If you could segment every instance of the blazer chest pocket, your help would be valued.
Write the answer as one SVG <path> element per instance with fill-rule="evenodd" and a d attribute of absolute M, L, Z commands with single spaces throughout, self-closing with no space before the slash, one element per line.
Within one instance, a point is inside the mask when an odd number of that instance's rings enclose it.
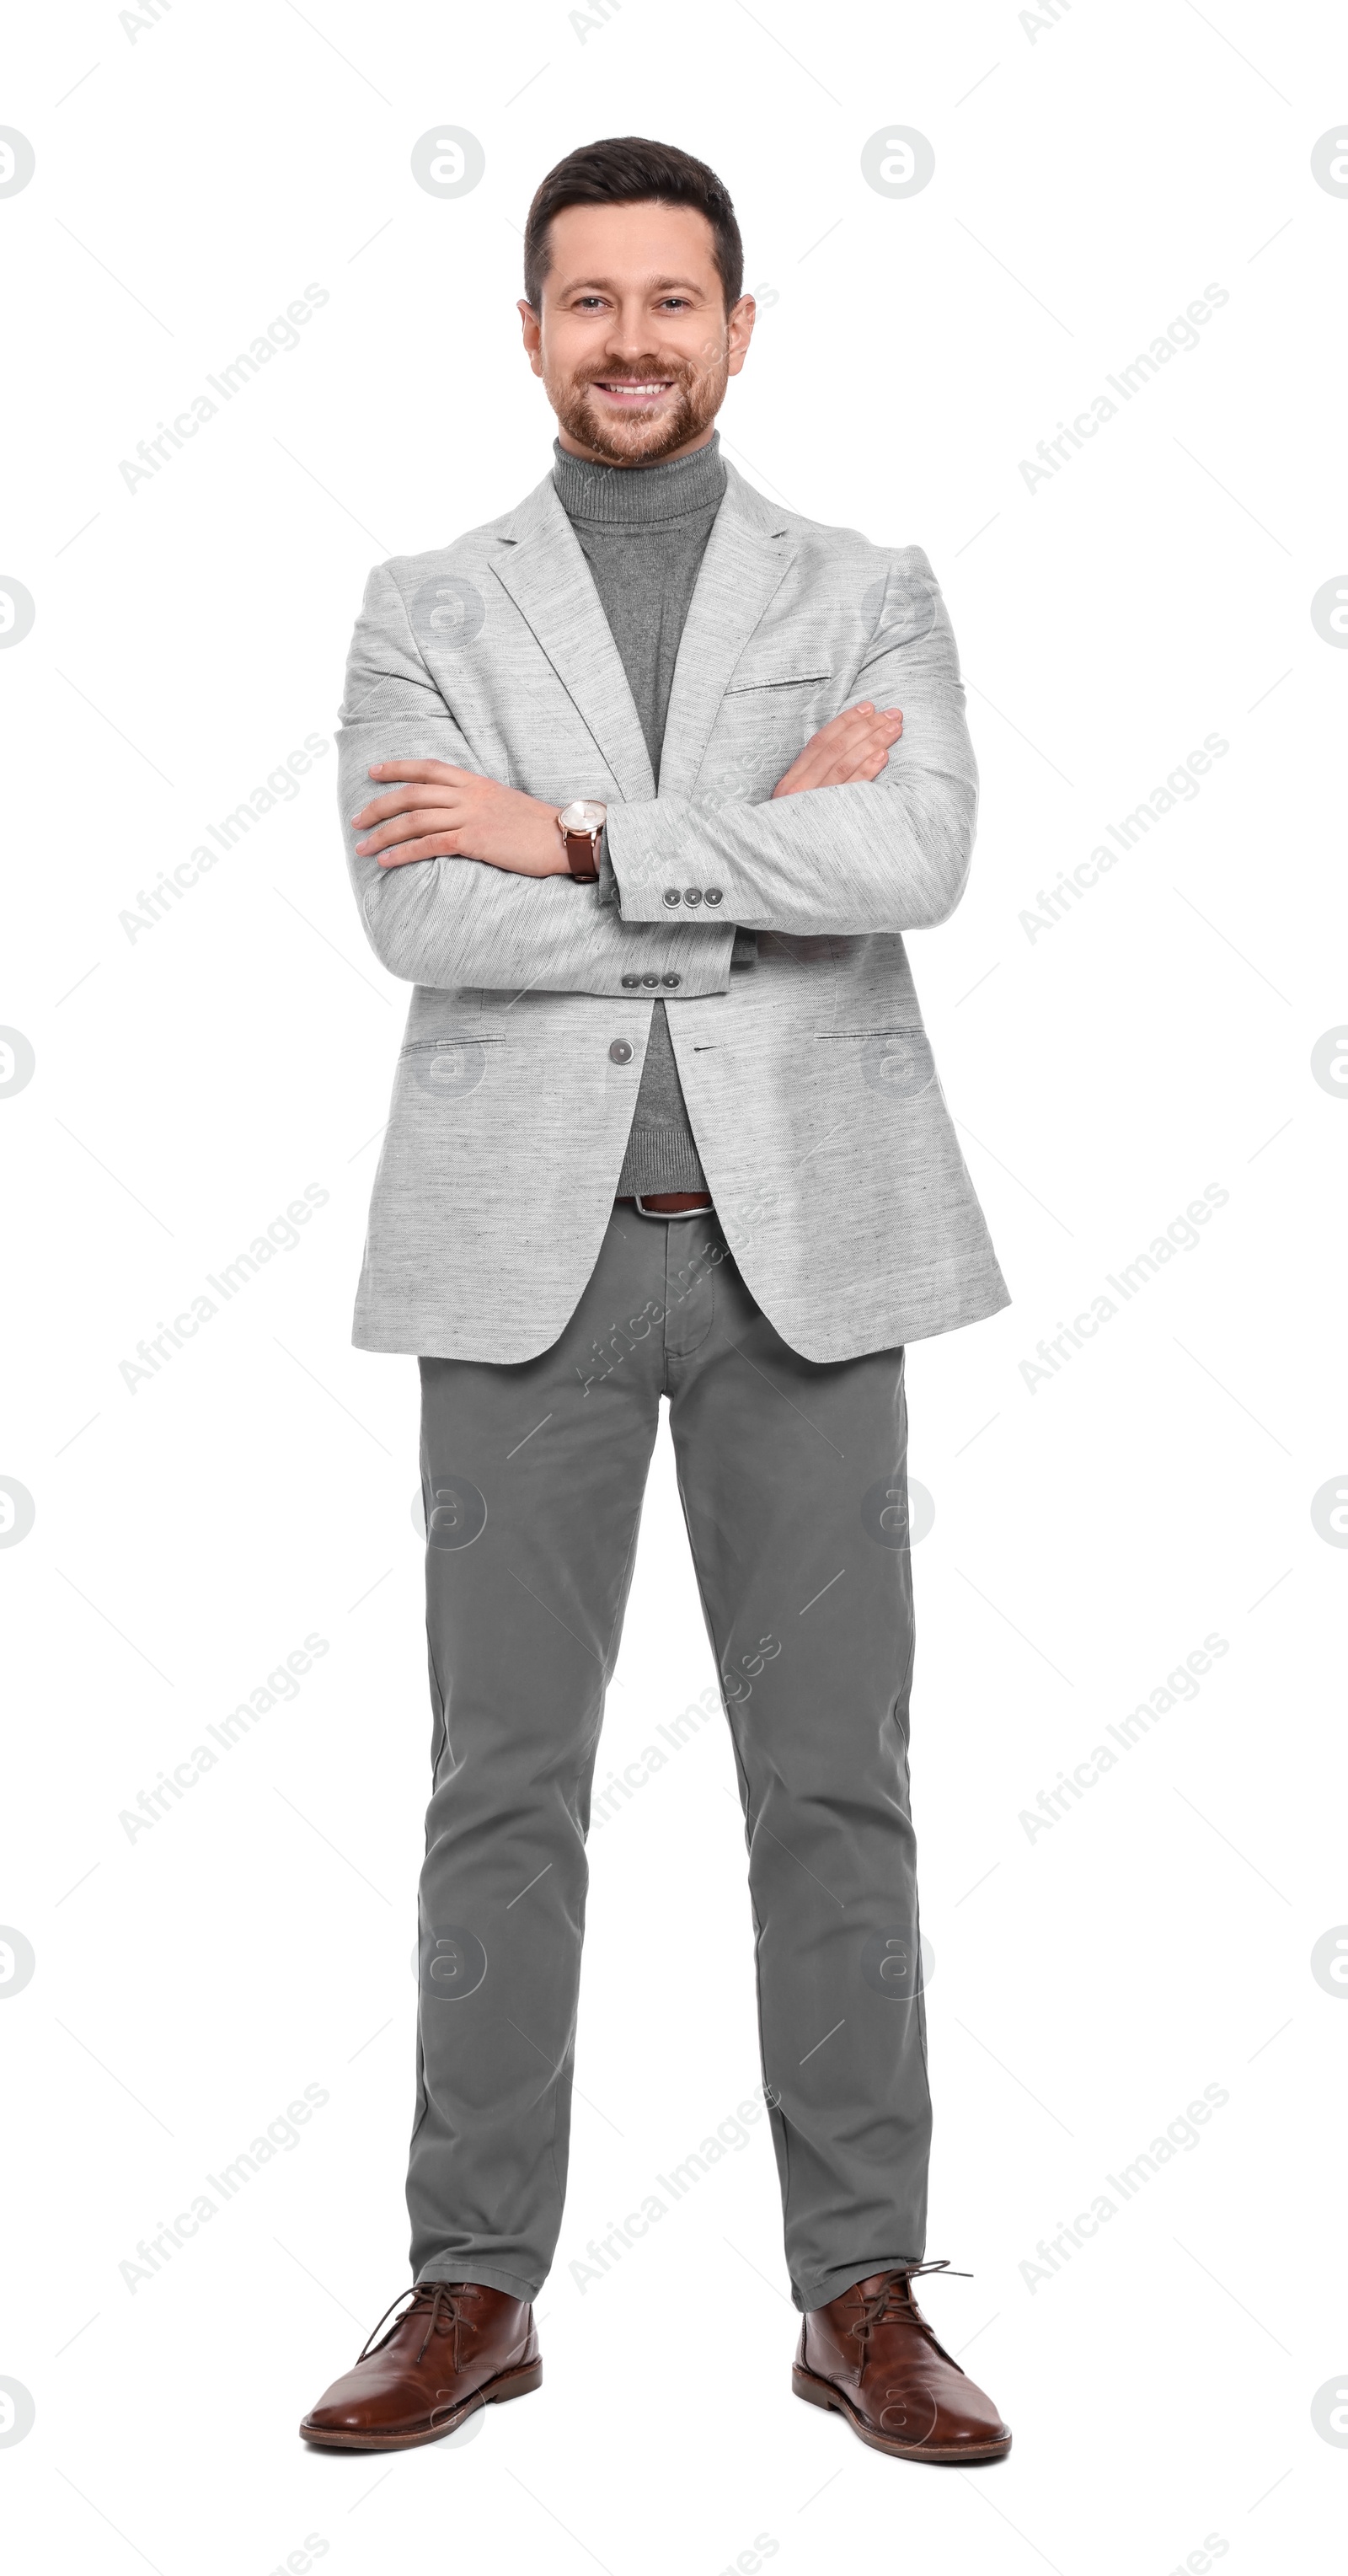
<path fill-rule="evenodd" d="M 834 675 L 828 667 L 811 667 L 782 672 L 766 672 L 735 677 L 729 682 L 724 693 L 726 698 L 737 698 L 769 692 L 799 690 L 828 683 Z"/>
<path fill-rule="evenodd" d="M 753 801 L 767 797 L 805 744 L 832 712 L 833 672 L 821 666 L 737 676 L 726 689 L 708 753 L 708 774 L 714 762 L 718 784 Z"/>

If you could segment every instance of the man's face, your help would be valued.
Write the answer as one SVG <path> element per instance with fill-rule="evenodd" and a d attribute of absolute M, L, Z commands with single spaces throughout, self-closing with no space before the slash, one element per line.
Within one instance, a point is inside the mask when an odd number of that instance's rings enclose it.
<path fill-rule="evenodd" d="M 756 313 L 752 296 L 743 296 L 727 315 L 709 220 L 694 208 L 643 202 L 566 208 L 551 223 L 551 261 L 538 314 L 522 301 L 525 349 L 558 418 L 560 443 L 567 452 L 619 466 L 655 463 L 707 443 L 730 376 L 740 372 Z"/>

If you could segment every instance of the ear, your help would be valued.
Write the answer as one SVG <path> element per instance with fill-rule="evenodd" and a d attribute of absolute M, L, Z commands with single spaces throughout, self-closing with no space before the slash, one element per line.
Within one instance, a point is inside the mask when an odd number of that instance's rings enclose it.
<path fill-rule="evenodd" d="M 741 371 L 749 346 L 756 318 L 756 302 L 751 294 L 741 296 L 727 316 L 728 372 L 734 376 Z"/>
<path fill-rule="evenodd" d="M 518 299 L 517 309 L 521 317 L 523 345 L 535 374 L 542 376 L 541 348 L 541 318 L 526 299 Z"/>

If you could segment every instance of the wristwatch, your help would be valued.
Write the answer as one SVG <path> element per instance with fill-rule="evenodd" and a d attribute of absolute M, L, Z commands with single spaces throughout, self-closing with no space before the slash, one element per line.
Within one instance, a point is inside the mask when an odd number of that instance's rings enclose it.
<path fill-rule="evenodd" d="M 596 882 L 599 876 L 599 843 L 606 819 L 607 807 L 603 802 L 582 799 L 571 802 L 559 811 L 557 821 L 572 878 L 579 882 Z"/>

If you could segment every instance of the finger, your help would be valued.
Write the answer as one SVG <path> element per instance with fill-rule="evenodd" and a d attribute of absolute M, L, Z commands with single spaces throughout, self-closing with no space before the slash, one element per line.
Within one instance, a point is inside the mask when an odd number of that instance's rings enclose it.
<path fill-rule="evenodd" d="M 775 792 L 779 794 L 803 792 L 823 783 L 832 764 L 828 755 L 815 755 L 811 745 L 809 750 L 801 754 L 784 775 Z"/>
<path fill-rule="evenodd" d="M 841 782 L 856 759 L 878 739 L 872 727 L 853 727 L 831 735 L 828 727 L 810 739 L 779 784 L 777 793 L 795 793 Z"/>
<path fill-rule="evenodd" d="M 354 827 L 365 828 L 394 815 L 431 807 L 446 810 L 451 796 L 462 791 L 449 788 L 446 783 L 438 782 L 403 787 L 371 800 L 350 818 Z"/>
<path fill-rule="evenodd" d="M 866 732 L 849 739 L 840 746 L 835 757 L 837 761 L 851 763 L 875 757 L 883 761 L 900 737 L 901 726 L 893 722 L 882 724 L 878 722 L 868 728 Z"/>
<path fill-rule="evenodd" d="M 902 713 L 896 710 L 872 711 L 864 720 L 852 726 L 840 739 L 839 749 L 847 749 L 857 741 L 882 742 L 889 743 L 902 728 Z"/>
<path fill-rule="evenodd" d="M 827 738 L 848 724 L 850 720 L 871 715 L 875 712 L 873 701 L 863 700 L 851 704 L 843 709 L 821 729 L 815 739 Z"/>
<path fill-rule="evenodd" d="M 399 815 L 370 833 L 356 845 L 358 856 L 376 854 L 390 847 L 425 837 L 428 833 L 449 832 L 456 828 L 459 818 L 440 807 L 416 816 Z"/>
<path fill-rule="evenodd" d="M 846 783 L 852 774 L 852 764 L 872 750 L 886 751 L 902 731 L 902 712 L 897 709 L 879 711 L 867 700 L 846 709 L 811 736 L 772 793 L 775 797 L 802 792 L 821 786 Z"/>
<path fill-rule="evenodd" d="M 827 765 L 828 760 L 849 743 L 873 716 L 873 709 L 846 709 L 836 716 L 810 736 L 802 747 L 792 768 L 802 765 Z"/>
<path fill-rule="evenodd" d="M 866 728 L 846 737 L 837 748 L 834 758 L 848 760 L 865 756 L 874 751 L 886 752 L 899 737 L 900 726 L 893 721 L 884 721 L 877 718 L 868 724 Z"/>
<path fill-rule="evenodd" d="M 879 709 L 869 704 L 845 710 L 842 718 L 834 720 L 840 724 L 851 723 L 868 728 L 885 727 L 901 716 L 901 710 L 895 708 Z"/>
<path fill-rule="evenodd" d="M 443 855 L 458 856 L 457 835 L 452 832 L 442 832 L 397 845 L 379 856 L 379 866 L 386 868 L 392 868 L 420 860 L 436 858 Z"/>
<path fill-rule="evenodd" d="M 461 782 L 473 774 L 433 759 L 424 759 L 399 762 L 383 762 L 370 765 L 367 775 L 383 780 L 427 781 L 448 781 Z"/>
<path fill-rule="evenodd" d="M 810 775 L 799 782 L 803 785 L 817 786 L 846 783 L 854 773 L 859 774 L 859 765 L 870 760 L 883 765 L 891 745 L 898 737 L 894 724 L 885 725 L 876 720 L 842 738 L 831 748 L 809 763 Z M 807 751 L 814 752 L 812 743 Z"/>
<path fill-rule="evenodd" d="M 884 744 L 871 743 L 844 757 L 840 756 L 830 763 L 825 774 L 813 783 L 819 786 L 833 786 L 872 780 L 887 764 L 888 752 Z"/>
<path fill-rule="evenodd" d="M 893 734 L 893 718 L 866 705 L 845 711 L 817 733 L 806 747 L 807 751 L 819 750 L 824 756 L 849 757 L 861 744 L 878 739 L 887 741 Z"/>
<path fill-rule="evenodd" d="M 811 738 L 811 743 L 830 749 L 845 741 L 875 720 L 875 709 L 868 701 L 846 708 L 820 728 Z"/>
<path fill-rule="evenodd" d="M 831 762 L 805 772 L 795 771 L 788 773 L 775 791 L 776 795 L 807 793 L 842 782 L 847 773 L 847 765 Z"/>
<path fill-rule="evenodd" d="M 849 778 L 871 778 L 879 774 L 887 764 L 890 750 L 885 743 L 872 741 L 861 748 L 849 765 Z"/>

